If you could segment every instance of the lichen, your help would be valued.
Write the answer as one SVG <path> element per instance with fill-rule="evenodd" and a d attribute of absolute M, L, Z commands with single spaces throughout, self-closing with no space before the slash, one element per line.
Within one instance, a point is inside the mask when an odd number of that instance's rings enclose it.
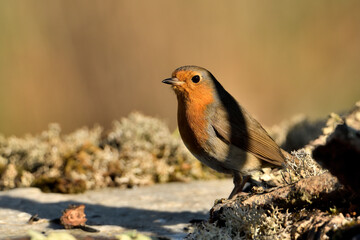
<path fill-rule="evenodd" d="M 76 193 L 91 189 L 96 189 L 106 187 L 122 187 L 126 188 L 138 185 L 145 185 L 175 181 L 188 181 L 194 179 L 206 179 L 223 177 L 203 165 L 190 154 L 183 144 L 179 136 L 170 132 L 166 124 L 161 120 L 138 113 L 131 113 L 128 117 L 114 122 L 110 130 L 106 135 L 100 125 L 92 128 L 84 127 L 69 134 L 62 134 L 59 124 L 50 124 L 48 129 L 37 135 L 27 135 L 23 137 L 8 137 L 0 136 L 0 189 L 35 186 L 47 192 Z"/>
<path fill-rule="evenodd" d="M 289 184 L 293 183 L 302 179 L 310 177 L 319 175 L 324 173 L 328 170 L 322 168 L 311 156 L 311 152 L 306 149 L 299 149 L 299 150 L 291 152 L 293 158 L 286 159 L 285 163 L 285 167 L 282 171 L 282 175 L 283 177 L 284 183 Z"/>
<path fill-rule="evenodd" d="M 207 222 L 197 227 L 195 231 L 188 235 L 186 239 L 190 240 L 201 239 L 244 239 L 285 239 L 290 234 L 285 231 L 291 224 L 288 211 L 282 211 L 276 207 L 272 206 L 268 209 L 259 208 L 255 205 L 251 206 L 247 205 L 243 206 L 237 204 L 230 208 L 224 209 L 221 218 L 223 227 L 219 227 L 217 223 L 211 223 Z"/>

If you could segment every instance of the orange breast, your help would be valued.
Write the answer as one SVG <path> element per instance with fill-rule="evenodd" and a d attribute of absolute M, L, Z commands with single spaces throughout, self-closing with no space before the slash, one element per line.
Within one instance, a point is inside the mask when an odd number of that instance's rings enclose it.
<path fill-rule="evenodd" d="M 199 91 L 199 88 L 196 93 L 194 92 L 187 98 L 178 99 L 178 120 L 179 130 L 182 138 L 185 144 L 190 151 L 195 155 L 201 154 L 204 150 L 205 145 L 208 140 L 209 136 L 208 130 L 209 124 L 207 121 L 206 110 L 213 101 L 212 93 L 210 94 L 203 94 L 210 91 Z"/>

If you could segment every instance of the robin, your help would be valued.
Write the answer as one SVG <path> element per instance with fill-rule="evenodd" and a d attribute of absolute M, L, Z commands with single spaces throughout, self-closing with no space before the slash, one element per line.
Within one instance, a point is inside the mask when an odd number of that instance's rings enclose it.
<path fill-rule="evenodd" d="M 220 172 L 233 175 L 234 188 L 230 194 L 229 199 L 241 192 L 252 171 L 260 169 L 264 167 L 280 167 L 284 163 L 285 157 L 291 157 L 288 153 L 280 148 L 258 122 L 229 94 L 209 71 L 204 68 L 196 66 L 183 66 L 178 68 L 172 73 L 172 77 L 164 80 L 162 82 L 171 85 L 177 96 L 178 106 L 177 118 L 180 135 L 185 145 L 196 158 L 208 166 Z"/>

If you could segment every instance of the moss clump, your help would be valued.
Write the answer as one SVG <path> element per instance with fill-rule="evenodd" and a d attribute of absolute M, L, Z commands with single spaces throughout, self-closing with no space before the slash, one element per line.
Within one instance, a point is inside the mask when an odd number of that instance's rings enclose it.
<path fill-rule="evenodd" d="M 66 135 L 61 134 L 61 130 L 59 124 L 50 124 L 49 129 L 38 135 L 27 135 L 21 138 L 12 136 L 7 138 L 0 135 L 0 190 L 18 187 L 36 186 L 47 192 L 73 193 L 82 192 L 88 189 L 95 189 L 105 187 L 128 187 L 175 181 L 188 181 L 194 179 L 205 179 L 223 177 L 223 175 L 216 174 L 193 157 L 184 146 L 179 136 L 171 133 L 164 122 L 156 118 L 145 116 L 139 113 L 131 113 L 128 117 L 114 122 L 109 132 L 105 134 L 100 126 L 90 128 L 84 127 Z"/>
<path fill-rule="evenodd" d="M 219 227 L 219 222 L 211 223 L 204 223 L 200 226 L 198 226 L 194 232 L 187 236 L 187 240 L 201 240 L 234 239 L 286 239 L 288 235 L 285 230 L 292 224 L 289 218 L 290 214 L 286 211 L 282 211 L 276 207 L 271 206 L 267 209 L 260 208 L 255 205 L 251 206 L 247 205 L 243 206 L 236 204 L 231 208 L 224 209 L 224 210 L 221 216 L 221 225 L 224 227 Z"/>
<path fill-rule="evenodd" d="M 301 179 L 319 175 L 324 173 L 328 170 L 323 169 L 311 156 L 311 152 L 305 149 L 301 149 L 296 151 L 292 151 L 292 159 L 286 159 L 285 164 L 286 168 L 281 171 L 283 179 L 283 183 L 290 184 L 298 181 Z"/>
<path fill-rule="evenodd" d="M 63 178 L 49 177 L 43 176 L 39 178 L 38 178 L 33 181 L 32 186 L 40 188 L 43 192 L 47 192 L 66 193 L 81 193 L 85 191 L 86 189 L 86 183 L 84 180 L 78 179 Z"/>

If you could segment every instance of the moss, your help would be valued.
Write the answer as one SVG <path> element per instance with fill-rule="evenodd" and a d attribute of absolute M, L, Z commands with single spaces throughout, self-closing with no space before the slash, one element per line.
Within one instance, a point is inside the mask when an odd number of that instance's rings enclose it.
<path fill-rule="evenodd" d="M 31 186 L 40 188 L 43 192 L 47 192 L 66 193 L 81 193 L 85 191 L 86 189 L 86 184 L 84 180 L 74 180 L 66 178 L 52 177 L 48 177 L 44 176 L 34 180 L 33 185 Z"/>
<path fill-rule="evenodd" d="M 166 124 L 162 121 L 156 118 L 145 116 L 139 113 L 131 113 L 127 118 L 123 118 L 119 121 L 114 121 L 112 128 L 105 134 L 100 126 L 95 126 L 91 128 L 84 127 L 66 135 L 62 134 L 59 124 L 50 124 L 48 129 L 37 135 L 27 135 L 21 138 L 12 136 L 7 138 L 0 136 L 0 189 L 29 186 L 37 186 L 46 191 L 51 191 L 69 193 L 105 187 L 132 187 L 138 185 L 145 185 L 175 181 L 189 181 L 195 179 L 206 179 L 224 177 L 224 175 L 216 174 L 203 165 L 190 154 L 183 144 L 178 134 L 170 132 Z M 13 164 L 14 169 L 7 170 L 9 162 Z"/>

